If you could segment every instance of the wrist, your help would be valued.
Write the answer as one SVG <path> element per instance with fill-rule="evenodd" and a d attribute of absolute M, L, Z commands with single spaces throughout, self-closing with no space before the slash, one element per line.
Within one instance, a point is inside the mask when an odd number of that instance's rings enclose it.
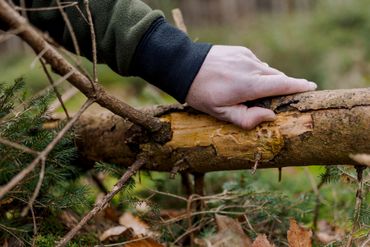
<path fill-rule="evenodd" d="M 192 42 L 186 34 L 167 23 L 164 18 L 158 18 L 150 27 L 142 38 L 136 50 L 130 66 L 130 75 L 139 76 L 154 85 L 158 87 L 172 96 L 180 102 L 184 102 L 190 87 L 211 47 L 211 44 L 198 43 Z"/>

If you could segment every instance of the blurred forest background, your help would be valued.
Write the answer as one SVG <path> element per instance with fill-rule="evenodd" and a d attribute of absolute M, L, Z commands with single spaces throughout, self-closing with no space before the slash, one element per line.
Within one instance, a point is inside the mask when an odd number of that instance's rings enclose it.
<path fill-rule="evenodd" d="M 368 87 L 370 83 L 370 0 L 146 0 L 152 8 L 161 9 L 172 23 L 171 8 L 181 8 L 190 35 L 194 40 L 216 44 L 248 46 L 261 60 L 291 76 L 304 78 L 317 82 L 321 89 Z M 259 194 L 254 200 L 267 200 L 269 206 L 259 216 L 261 220 L 276 213 L 280 219 L 269 219 L 275 222 L 267 232 L 278 227 L 287 227 L 289 223 L 286 219 L 292 215 L 307 226 L 312 226 L 314 222 L 315 205 L 319 201 L 318 219 L 335 229 L 346 232 L 350 229 L 355 201 L 356 186 L 354 182 L 355 174 L 352 169 L 341 168 L 341 175 L 335 183 L 323 185 L 319 191 L 316 190 L 326 170 L 322 167 L 310 168 L 283 168 L 282 182 L 278 182 L 278 170 L 260 170 L 254 176 L 248 171 L 215 173 L 207 174 L 206 190 L 207 194 L 215 194 L 227 189 L 239 189 L 270 194 Z M 27 83 L 28 94 L 32 95 L 49 85 L 40 65 L 33 63 L 35 57 L 28 47 L 15 38 L 0 44 L 0 82 L 10 82 L 22 75 Z M 99 81 L 115 95 L 136 107 L 157 104 L 172 103 L 173 99 L 138 78 L 122 78 L 102 64 L 99 68 Z M 179 179 L 168 180 L 168 175 L 152 173 L 151 177 L 144 175 L 143 185 L 137 184 L 135 191 L 139 194 L 145 191 L 144 186 L 177 194 L 182 194 Z M 67 102 L 69 109 L 76 109 L 83 100 L 83 96 L 77 95 Z M 177 202 L 167 199 L 162 201 L 158 199 L 156 203 L 159 208 L 172 208 Z M 359 235 L 364 236 L 369 233 L 369 216 L 363 220 L 367 228 Z M 369 212 L 370 197 L 365 197 L 365 211 Z M 115 180 L 111 178 L 104 181 L 110 188 Z M 93 202 L 97 192 L 92 190 L 89 201 Z M 60 86 L 65 92 L 70 86 L 66 83 Z M 86 67 L 91 68 L 91 64 L 84 60 Z M 100 111 L 96 106 L 90 111 Z M 204 232 L 205 236 L 210 233 Z"/>

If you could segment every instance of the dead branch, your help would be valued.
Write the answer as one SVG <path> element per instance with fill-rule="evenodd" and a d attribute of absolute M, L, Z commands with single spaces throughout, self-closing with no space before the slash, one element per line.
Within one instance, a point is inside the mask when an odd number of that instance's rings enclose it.
<path fill-rule="evenodd" d="M 61 94 L 60 95 L 59 91 L 55 85 L 54 81 L 46 66 L 44 61 L 41 59 L 40 58 L 40 62 L 45 73 L 47 77 L 49 82 L 53 88 L 54 91 L 56 95 L 60 105 L 61 105 L 66 115 L 67 119 L 70 119 L 70 116 L 66 107 L 63 101 Z"/>
<path fill-rule="evenodd" d="M 152 132 L 160 131 L 164 126 L 158 119 L 151 116 L 146 115 L 114 97 L 110 95 L 99 85 L 95 85 L 95 92 L 92 87 L 90 80 L 83 74 L 77 70 L 67 61 L 61 56 L 59 52 L 46 41 L 42 35 L 21 16 L 4 0 L 0 0 L 0 19 L 12 29 L 17 29 L 22 28 L 23 31 L 18 34 L 18 36 L 31 46 L 37 54 L 38 54 L 47 48 L 47 52 L 42 56 L 52 67 L 55 72 L 63 76 L 69 73 L 73 73 L 67 80 L 89 98 L 94 100 L 103 107 L 124 118 L 128 118 L 132 122 L 144 127 Z M 168 139 L 169 133 L 166 138 Z"/>
<path fill-rule="evenodd" d="M 0 137 L 0 143 L 11 147 L 33 155 L 39 155 L 39 152 L 38 152 L 27 147 L 17 143 L 9 141 L 9 140 L 4 139 Z"/>
<path fill-rule="evenodd" d="M 58 6 L 59 11 L 61 14 L 69 32 L 70 33 L 74 48 L 76 53 L 79 58 L 81 54 L 79 46 L 76 35 L 73 29 L 73 27 L 70 21 L 68 16 L 64 10 L 64 9 L 60 0 L 57 0 L 56 2 Z"/>
<path fill-rule="evenodd" d="M 93 209 L 87 214 L 83 218 L 76 226 L 65 235 L 57 245 L 57 247 L 63 247 L 78 233 L 81 228 L 107 205 L 119 191 L 121 191 L 123 187 L 136 172 L 147 162 L 146 158 L 139 156 L 137 160 L 133 164 L 122 176 L 112 189 L 101 201 L 97 203 Z"/>
<path fill-rule="evenodd" d="M 87 14 L 89 27 L 90 27 L 91 40 L 92 48 L 93 68 L 93 81 L 94 83 L 98 83 L 97 66 L 97 53 L 96 40 L 96 36 L 91 11 L 90 12 L 89 0 L 84 0 L 85 7 Z"/>
<path fill-rule="evenodd" d="M 277 114 L 277 121 L 265 123 L 250 131 L 243 130 L 229 123 L 223 122 L 189 108 L 169 110 L 161 116 L 161 120 L 168 123 L 171 127 L 173 135 L 171 140 L 164 144 L 152 143 L 142 144 L 134 139 L 144 140 L 149 138 L 144 132 L 135 129 L 133 124 L 123 120 L 108 113 L 97 116 L 86 116 L 79 121 L 76 131 L 79 137 L 77 141 L 79 151 L 82 157 L 88 160 L 109 162 L 128 166 L 139 152 L 146 150 L 151 151 L 151 158 L 145 169 L 159 171 L 196 172 L 201 173 L 213 171 L 246 169 L 250 169 L 255 165 L 256 153 L 260 153 L 261 157 L 258 168 L 274 168 L 290 166 L 333 165 L 359 164 L 348 156 L 352 153 L 366 153 L 370 147 L 370 89 L 353 89 L 347 90 L 319 91 L 268 99 L 253 104 L 274 110 Z M 132 149 L 131 145 L 137 145 L 138 149 Z"/>

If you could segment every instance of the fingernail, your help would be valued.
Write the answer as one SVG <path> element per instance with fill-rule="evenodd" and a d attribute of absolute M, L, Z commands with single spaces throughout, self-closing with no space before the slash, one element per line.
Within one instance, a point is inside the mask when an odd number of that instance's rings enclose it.
<path fill-rule="evenodd" d="M 313 90 L 317 89 L 317 84 L 313 82 L 309 82 L 311 81 L 308 82 L 310 86 Z"/>

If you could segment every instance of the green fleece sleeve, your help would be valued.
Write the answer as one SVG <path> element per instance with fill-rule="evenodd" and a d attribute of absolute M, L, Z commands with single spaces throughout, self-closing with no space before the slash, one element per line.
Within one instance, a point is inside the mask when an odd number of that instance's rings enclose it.
<path fill-rule="evenodd" d="M 95 29 L 97 45 L 97 54 L 99 63 L 103 63 L 107 64 L 118 73 L 122 75 L 128 75 L 130 64 L 136 49 L 142 37 L 154 21 L 164 15 L 159 11 L 153 11 L 145 4 L 138 0 L 91 0 L 89 1 Z M 31 23 L 43 30 L 48 32 L 53 38 L 65 47 L 73 52 L 75 52 L 70 32 L 67 27 L 59 10 L 51 10 L 39 12 L 33 11 L 27 12 Z M 81 51 L 81 55 L 91 59 L 92 55 L 90 30 L 87 22 L 85 6 L 82 0 L 78 0 L 78 8 L 75 6 L 64 8 L 72 25 L 75 34 Z M 56 0 L 34 0 L 32 1 L 27 1 L 27 7 L 31 8 L 54 7 L 58 6 Z M 70 1 L 64 0 L 65 4 Z"/>

